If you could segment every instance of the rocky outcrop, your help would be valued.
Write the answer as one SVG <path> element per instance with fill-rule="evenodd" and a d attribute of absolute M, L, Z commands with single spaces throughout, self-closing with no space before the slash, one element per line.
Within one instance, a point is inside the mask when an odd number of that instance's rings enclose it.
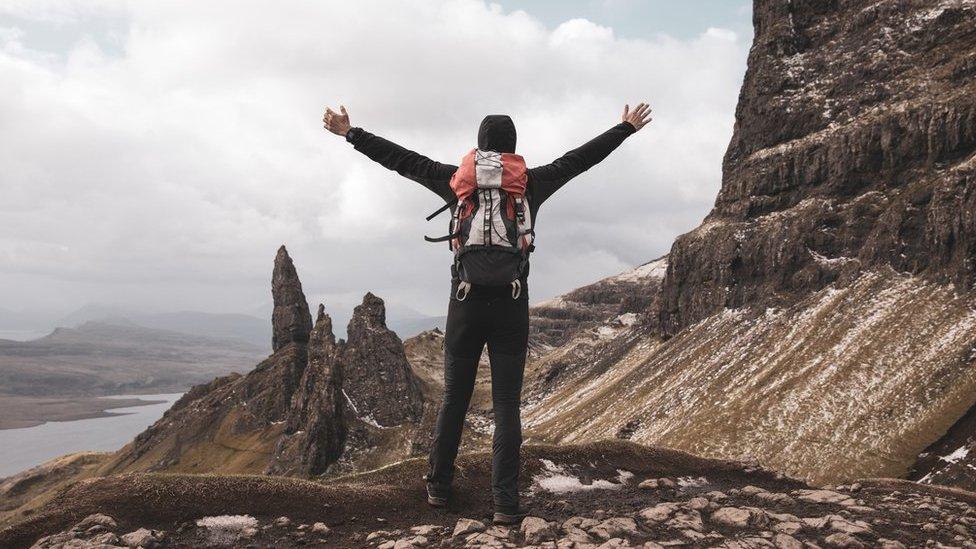
<path fill-rule="evenodd" d="M 274 306 L 272 316 L 273 335 L 272 348 L 274 352 L 293 342 L 304 343 L 308 341 L 312 326 L 309 309 L 295 267 L 285 247 L 281 245 L 275 259 L 272 281 L 272 293 Z"/>
<path fill-rule="evenodd" d="M 332 326 L 331 318 L 325 313 L 324 306 L 320 304 L 308 346 L 308 363 L 298 388 L 292 399 L 292 407 L 284 432 L 275 449 L 275 453 L 267 472 L 272 474 L 311 475 L 325 472 L 329 465 L 338 460 L 342 452 L 346 437 L 345 404 L 342 392 L 342 364 L 337 359 L 338 348 Z"/>
<path fill-rule="evenodd" d="M 601 325 L 619 316 L 629 314 L 642 315 L 649 310 L 658 310 L 658 300 L 660 285 L 668 265 L 666 255 L 631 270 L 574 290 L 550 300 L 534 305 L 530 308 L 530 342 L 534 354 L 540 355 L 566 343 L 576 334 Z M 656 325 L 656 316 L 648 319 Z"/>
<path fill-rule="evenodd" d="M 386 327 L 385 308 L 383 300 L 368 292 L 360 305 L 355 308 L 347 330 L 348 342 L 341 348 L 339 360 L 344 364 L 344 393 L 357 416 L 371 423 L 386 427 L 419 420 L 422 412 L 423 404 L 419 381 L 413 372 L 405 354 L 403 344 L 398 336 Z"/>
<path fill-rule="evenodd" d="M 972 509 L 976 494 L 888 480 L 816 488 L 747 464 L 703 459 L 680 452 L 622 442 L 607 442 L 559 447 L 530 445 L 524 446 L 519 487 L 531 516 L 511 527 L 491 526 L 490 487 L 491 453 L 462 454 L 450 513 L 422 504 L 424 459 L 407 460 L 370 472 L 321 483 L 277 477 L 204 475 L 134 475 L 96 479 L 71 487 L 28 520 L 0 532 L 0 546 L 99 547 L 127 539 L 154 547 L 381 547 L 385 549 L 420 547 L 548 547 L 603 548 L 722 547 L 727 548 L 880 547 L 890 549 L 910 547 L 972 547 L 976 542 L 976 520 Z"/>
<path fill-rule="evenodd" d="M 669 336 L 723 308 L 785 306 L 860 271 L 889 267 L 969 290 L 976 279 L 976 186 L 976 56 L 976 3 L 970 0 L 856 2 L 848 1 L 821 2 L 757 0 L 754 10 L 756 36 L 736 113 L 735 133 L 724 160 L 722 188 L 711 213 L 699 228 L 675 240 L 661 296 L 661 331 Z"/>
<path fill-rule="evenodd" d="M 368 293 L 350 320 L 348 341 L 336 340 L 330 318 L 320 304 L 314 329 L 294 264 L 283 246 L 275 259 L 272 291 L 276 305 L 273 316 L 274 353 L 245 375 L 227 376 L 189 390 L 163 417 L 115 455 L 99 471 L 104 474 L 137 471 L 257 473 L 310 476 L 355 471 L 362 466 L 374 466 L 423 451 L 433 415 L 408 361 L 401 340 L 386 327 L 384 301 Z"/>

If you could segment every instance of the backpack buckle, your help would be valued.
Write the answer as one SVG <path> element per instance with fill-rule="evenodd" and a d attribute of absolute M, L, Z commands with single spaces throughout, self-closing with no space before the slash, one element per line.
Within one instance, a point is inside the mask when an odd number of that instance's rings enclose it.
<path fill-rule="evenodd" d="M 521 294 L 522 286 L 520 279 L 516 279 L 511 282 L 512 290 L 512 299 L 518 299 Z"/>
<path fill-rule="evenodd" d="M 524 224 L 525 222 L 524 204 L 521 196 L 515 196 L 514 200 L 515 212 L 517 217 L 520 224 Z"/>

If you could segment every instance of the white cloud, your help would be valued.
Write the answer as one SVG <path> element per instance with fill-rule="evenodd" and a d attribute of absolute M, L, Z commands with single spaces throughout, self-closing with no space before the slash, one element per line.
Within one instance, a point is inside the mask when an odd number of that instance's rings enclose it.
<path fill-rule="evenodd" d="M 420 186 L 374 164 L 320 127 L 323 106 L 345 103 L 354 123 L 442 161 L 453 162 L 472 145 L 483 114 L 509 112 L 519 128 L 519 150 L 531 164 L 543 164 L 617 123 L 623 103 L 650 99 L 656 120 L 597 167 L 568 185 L 542 208 L 531 288 L 536 300 L 661 255 L 676 234 L 691 229 L 709 209 L 720 182 L 720 162 L 732 130 L 732 116 L 748 45 L 731 31 L 713 28 L 691 41 L 659 36 L 646 40 L 621 39 L 609 28 L 576 18 L 549 30 L 530 14 L 472 0 L 393 2 L 374 1 L 315 3 L 221 2 L 0 2 L 0 98 L 0 304 L 16 308 L 54 300 L 69 308 L 90 301 L 123 301 L 147 307 L 240 310 L 266 299 L 271 257 L 279 243 L 288 242 L 309 295 L 325 296 L 371 291 L 434 314 L 444 305 L 449 257 L 446 247 L 424 244 L 422 234 L 443 233 L 443 217 L 428 225 L 422 218 L 438 206 L 438 199 Z M 40 20 L 52 34 L 69 27 L 79 35 L 64 52 L 38 51 L 30 42 Z M 120 47 L 105 47 L 107 25 Z"/>

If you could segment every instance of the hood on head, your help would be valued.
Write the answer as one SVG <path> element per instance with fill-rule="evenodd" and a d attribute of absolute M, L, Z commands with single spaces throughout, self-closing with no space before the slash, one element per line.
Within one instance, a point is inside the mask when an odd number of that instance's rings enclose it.
<path fill-rule="evenodd" d="M 478 149 L 498 152 L 503 153 L 514 153 L 516 146 L 516 130 L 512 119 L 507 115 L 488 115 L 482 120 L 478 134 Z"/>

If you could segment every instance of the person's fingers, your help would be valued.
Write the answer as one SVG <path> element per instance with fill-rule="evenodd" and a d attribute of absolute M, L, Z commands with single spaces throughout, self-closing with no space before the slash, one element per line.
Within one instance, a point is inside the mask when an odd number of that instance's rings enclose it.
<path fill-rule="evenodd" d="M 340 110 L 342 115 L 344 116 L 348 116 L 346 109 L 344 106 L 345 105 L 340 105 Z"/>
<path fill-rule="evenodd" d="M 625 120 L 628 116 L 629 112 L 629 104 L 625 104 L 623 112 L 623 117 Z"/>

